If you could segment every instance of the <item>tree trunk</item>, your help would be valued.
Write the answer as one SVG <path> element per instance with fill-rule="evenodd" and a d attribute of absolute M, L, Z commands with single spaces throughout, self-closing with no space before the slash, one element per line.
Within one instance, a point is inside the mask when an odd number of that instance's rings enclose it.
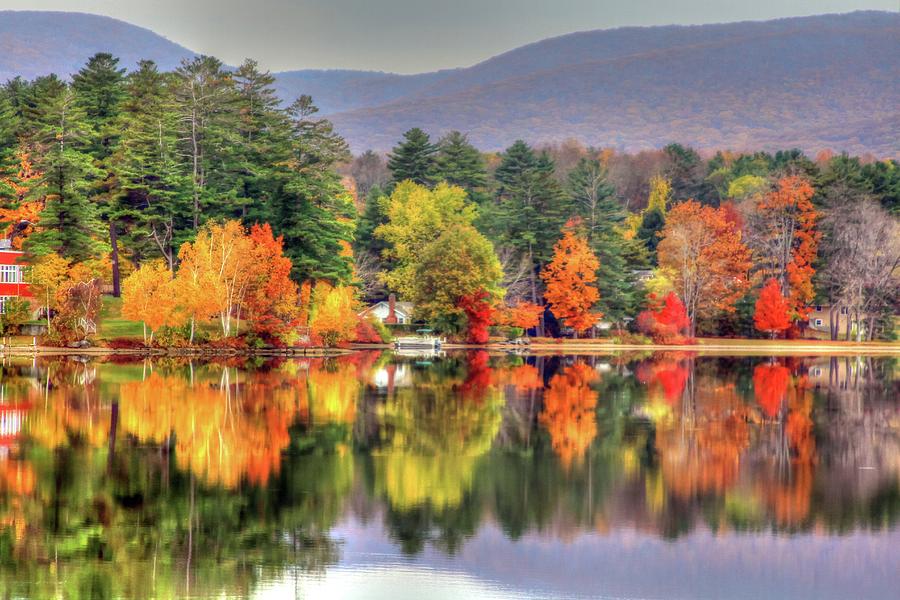
<path fill-rule="evenodd" d="M 111 260 L 112 280 L 112 293 L 114 297 L 120 297 L 121 293 L 120 286 L 120 280 L 119 257 L 117 239 L 117 229 L 114 221 L 110 219 L 109 226 L 109 235 L 111 247 L 111 252 L 110 256 Z"/>

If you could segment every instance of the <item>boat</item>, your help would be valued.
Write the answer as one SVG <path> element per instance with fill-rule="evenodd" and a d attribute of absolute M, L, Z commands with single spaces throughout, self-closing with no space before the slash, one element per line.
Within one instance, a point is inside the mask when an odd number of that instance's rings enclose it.
<path fill-rule="evenodd" d="M 434 335 L 432 329 L 419 329 L 416 336 L 407 336 L 395 338 L 394 343 L 394 347 L 398 350 L 411 349 L 434 350 L 439 350 L 444 342 L 443 338 Z"/>

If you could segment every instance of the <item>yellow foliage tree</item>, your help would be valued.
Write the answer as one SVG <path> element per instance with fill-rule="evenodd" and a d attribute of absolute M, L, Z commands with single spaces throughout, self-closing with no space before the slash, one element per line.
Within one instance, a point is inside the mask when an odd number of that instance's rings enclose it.
<path fill-rule="evenodd" d="M 162 326 L 170 326 L 177 323 L 175 285 L 166 264 L 159 259 L 144 265 L 129 276 L 123 283 L 123 296 L 122 315 L 126 318 L 143 322 L 143 341 L 148 342 L 147 333 L 148 326 L 150 330 L 150 342 L 152 343 L 155 332 Z"/>
<path fill-rule="evenodd" d="M 332 346 L 353 339 L 358 321 L 357 310 L 357 302 L 355 296 L 354 288 L 347 286 L 340 286 L 334 287 L 326 282 L 319 282 L 312 294 L 313 313 L 310 320 L 310 328 L 314 336 L 318 336 L 326 346 Z"/>

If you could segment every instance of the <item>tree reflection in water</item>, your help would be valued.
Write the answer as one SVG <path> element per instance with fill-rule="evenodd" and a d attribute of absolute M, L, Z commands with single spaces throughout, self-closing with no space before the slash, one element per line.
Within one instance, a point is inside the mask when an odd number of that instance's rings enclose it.
<path fill-rule="evenodd" d="M 900 446 L 898 392 L 890 360 L 712 358 L 670 353 L 637 360 L 626 357 L 505 357 L 476 351 L 424 364 L 369 352 L 328 359 L 200 364 L 170 360 L 125 364 L 63 360 L 3 366 L 0 416 L 0 595 L 43 597 L 246 595 L 260 580 L 291 568 L 319 572 L 341 561 L 341 542 L 332 531 L 348 519 L 383 522 L 385 534 L 406 553 L 419 554 L 428 544 L 452 555 L 486 523 L 497 523 L 511 541 L 529 533 L 563 539 L 628 527 L 665 537 L 680 536 L 700 526 L 722 535 L 733 530 L 834 532 L 895 527 L 900 504 Z"/>

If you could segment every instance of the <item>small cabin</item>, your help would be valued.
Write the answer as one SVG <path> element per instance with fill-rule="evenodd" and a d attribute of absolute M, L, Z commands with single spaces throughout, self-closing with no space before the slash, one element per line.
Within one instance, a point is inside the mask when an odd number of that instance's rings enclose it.
<path fill-rule="evenodd" d="M 16 250 L 12 250 L 10 240 L 0 240 L 0 313 L 5 312 L 5 303 L 13 298 L 32 298 L 26 278 L 26 268 L 23 262 L 23 252 Z"/>
<path fill-rule="evenodd" d="M 389 299 L 375 303 L 359 313 L 359 317 L 363 319 L 373 317 L 383 323 L 390 324 L 408 324 L 413 322 L 414 305 L 409 302 L 400 302 L 392 295 Z"/>

